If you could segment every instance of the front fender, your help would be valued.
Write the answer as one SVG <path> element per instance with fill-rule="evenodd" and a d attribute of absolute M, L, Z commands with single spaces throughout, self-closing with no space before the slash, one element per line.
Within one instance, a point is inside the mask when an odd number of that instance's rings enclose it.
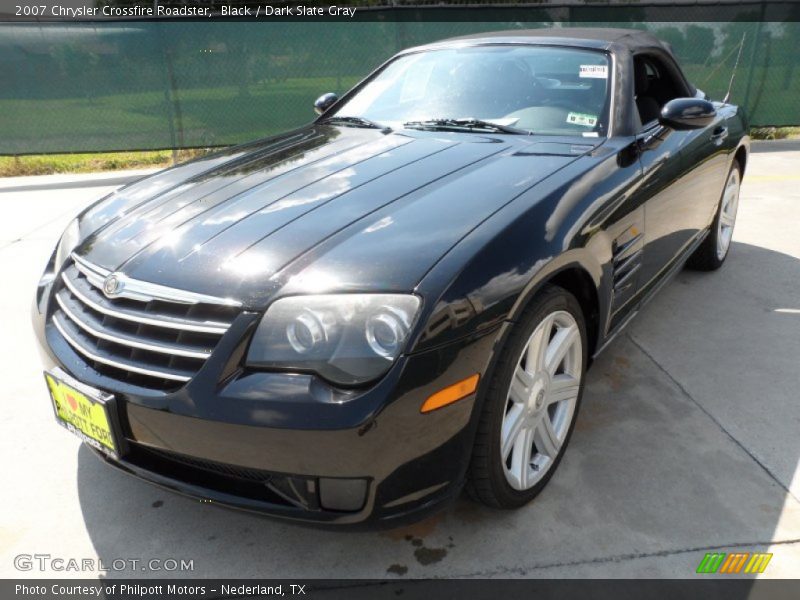
<path fill-rule="evenodd" d="M 451 343 L 459 339 L 495 330 L 502 323 L 515 321 L 534 295 L 545 285 L 567 271 L 577 271 L 590 281 L 594 298 L 598 297 L 603 275 L 603 252 L 597 253 L 600 246 L 611 246 L 598 239 L 586 246 L 560 251 L 562 240 L 547 241 L 543 236 L 535 244 L 529 235 L 525 235 L 525 217 L 481 248 L 450 281 L 437 283 L 444 289 L 427 312 L 425 323 L 410 347 L 416 352 Z M 438 284 L 428 280 L 422 283 L 432 287 Z M 427 290 L 417 288 L 426 297 Z M 607 248 L 605 254 L 611 254 Z"/>
<path fill-rule="evenodd" d="M 580 271 L 586 274 L 591 279 L 595 293 L 600 293 L 603 270 L 600 259 L 587 248 L 576 248 L 557 256 L 534 273 L 530 281 L 519 293 L 516 301 L 509 312 L 507 320 L 516 321 L 534 296 L 548 283 L 558 279 L 559 274 L 569 271 Z"/>

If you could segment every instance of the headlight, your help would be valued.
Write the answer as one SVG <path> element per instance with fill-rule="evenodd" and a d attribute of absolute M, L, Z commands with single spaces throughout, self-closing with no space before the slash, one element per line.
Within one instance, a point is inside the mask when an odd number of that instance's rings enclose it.
<path fill-rule="evenodd" d="M 72 252 L 76 248 L 80 241 L 80 233 L 78 219 L 73 219 L 67 227 L 62 235 L 57 248 L 54 266 L 54 272 L 58 272 Z"/>
<path fill-rule="evenodd" d="M 263 317 L 255 333 L 247 355 L 247 365 L 258 368 L 306 371 L 314 372 L 332 383 L 342 385 L 354 385 L 367 382 L 384 374 L 404 349 L 420 307 L 420 297 L 404 294 L 342 294 L 287 297 L 274 302 Z"/>

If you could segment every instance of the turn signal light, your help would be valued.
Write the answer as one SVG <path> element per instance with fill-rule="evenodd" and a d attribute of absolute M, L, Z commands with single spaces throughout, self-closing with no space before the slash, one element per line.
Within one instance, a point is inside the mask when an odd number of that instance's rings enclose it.
<path fill-rule="evenodd" d="M 477 388 L 480 376 L 477 373 L 439 391 L 430 396 L 423 404 L 420 410 L 423 413 L 430 412 L 456 402 L 474 393 Z"/>

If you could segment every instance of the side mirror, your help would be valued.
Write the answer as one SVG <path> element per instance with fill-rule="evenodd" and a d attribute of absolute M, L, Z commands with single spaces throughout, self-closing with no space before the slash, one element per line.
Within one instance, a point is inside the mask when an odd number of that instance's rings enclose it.
<path fill-rule="evenodd" d="M 320 96 L 314 103 L 314 110 L 319 116 L 329 109 L 334 103 L 338 101 L 338 96 L 334 93 L 327 93 Z"/>
<path fill-rule="evenodd" d="M 699 98 L 676 98 L 666 103 L 662 108 L 659 119 L 660 124 L 676 129 L 688 129 L 701 128 L 709 125 L 717 114 L 713 104 L 706 100 Z"/>

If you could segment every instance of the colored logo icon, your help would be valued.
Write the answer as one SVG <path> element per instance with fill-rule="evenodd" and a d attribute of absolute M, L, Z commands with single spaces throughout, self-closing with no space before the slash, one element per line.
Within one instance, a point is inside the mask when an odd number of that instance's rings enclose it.
<path fill-rule="evenodd" d="M 773 555 L 772 553 L 746 553 L 707 553 L 701 561 L 697 568 L 696 573 L 701 574 L 759 574 L 764 572 Z"/>

